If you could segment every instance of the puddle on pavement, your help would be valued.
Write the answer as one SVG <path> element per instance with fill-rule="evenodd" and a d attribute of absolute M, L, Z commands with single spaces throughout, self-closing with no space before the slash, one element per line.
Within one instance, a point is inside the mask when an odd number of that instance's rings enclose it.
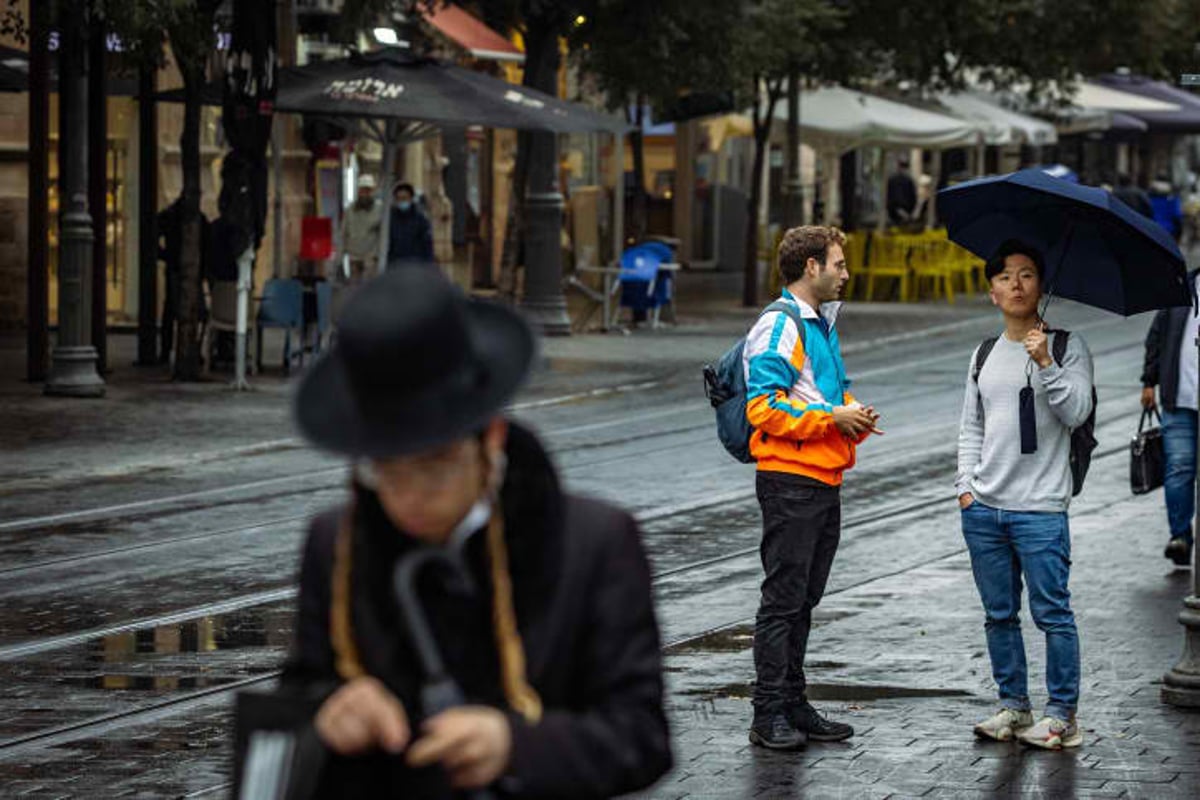
<path fill-rule="evenodd" d="M 709 652 L 738 652 L 751 648 L 753 644 L 753 625 L 742 625 L 709 634 L 668 649 L 668 654 L 679 654 Z"/>
<path fill-rule="evenodd" d="M 964 690 L 935 688 L 909 687 L 867 684 L 841 684 L 813 682 L 807 685 L 807 693 L 810 700 L 846 702 L 860 702 L 898 698 L 969 697 L 970 693 Z M 751 699 L 753 692 L 752 683 L 734 683 L 712 688 L 684 690 L 682 694 L 709 700 L 722 699 Z"/>

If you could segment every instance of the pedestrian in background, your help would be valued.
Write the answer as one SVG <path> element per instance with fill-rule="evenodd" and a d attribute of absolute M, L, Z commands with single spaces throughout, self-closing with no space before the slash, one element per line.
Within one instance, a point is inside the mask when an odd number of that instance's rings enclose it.
<path fill-rule="evenodd" d="M 1155 408 L 1155 386 L 1161 406 L 1165 463 L 1164 492 L 1169 530 L 1164 556 L 1180 566 L 1190 565 L 1193 542 L 1192 520 L 1195 512 L 1195 486 L 1197 453 L 1198 365 L 1197 338 L 1200 334 L 1200 313 L 1196 306 L 1196 282 L 1200 277 L 1200 272 L 1193 272 L 1189 277 L 1193 295 L 1193 306 L 1162 309 L 1156 313 L 1145 339 L 1144 363 L 1141 380 L 1143 386 L 1141 400 L 1144 408 Z"/>
<path fill-rule="evenodd" d="M 762 314 L 748 335 L 743 353 L 747 392 L 746 416 L 753 427 L 749 450 L 757 462 L 756 490 L 764 522 L 760 551 L 765 574 L 754 634 L 754 657 L 757 676 L 753 697 L 754 715 L 749 737 L 752 743 L 774 749 L 798 749 L 813 741 L 839 741 L 854 735 L 851 726 L 822 717 L 807 699 L 804 666 L 813 610 L 821 601 L 840 539 L 841 512 L 840 489 L 845 471 L 854 465 L 856 448 L 875 428 L 879 415 L 858 403 L 849 392 L 836 327 L 842 293 L 849 278 L 843 251 L 845 237 L 837 228 L 807 226 L 789 229 L 779 245 L 778 262 L 784 284 L 781 300 L 791 306 L 791 312 L 770 309 Z"/>
<path fill-rule="evenodd" d="M 318 517 L 311 526 L 303 557 L 295 650 L 283 676 L 284 687 L 321 696 L 304 762 L 318 773 L 319 797 L 452 797 L 456 791 L 495 785 L 504 797 L 600 798 L 629 792 L 652 783 L 670 767 L 669 735 L 662 705 L 660 640 L 650 592 L 650 576 L 636 523 L 627 513 L 600 501 L 582 499 L 563 491 L 545 449 L 530 431 L 503 418 L 504 409 L 529 371 L 535 353 L 532 334 L 514 311 L 465 298 L 436 270 L 402 268 L 375 279 L 349 299 L 336 345 L 305 377 L 297 396 L 298 426 L 313 444 L 349 458 L 355 466 L 349 502 Z M 422 548 L 443 548 L 459 553 L 478 590 L 470 596 L 429 575 L 417 588 L 448 670 L 471 704 L 421 719 L 421 672 L 415 646 L 393 596 L 393 571 L 399 559 Z"/>
<path fill-rule="evenodd" d="M 379 246 L 379 235 L 382 222 L 382 209 L 379 201 L 375 196 L 376 181 L 372 175 L 363 175 L 358 178 L 356 200 L 345 209 L 342 226 L 342 242 L 344 254 L 349 260 L 349 282 L 359 283 L 368 277 L 374 275 Z"/>
<path fill-rule="evenodd" d="M 393 206 L 390 213 L 388 260 L 389 270 L 399 264 L 411 263 L 434 264 L 434 256 L 432 227 L 428 218 L 415 202 L 415 190 L 411 184 L 402 182 L 393 187 Z"/>
<path fill-rule="evenodd" d="M 886 189 L 886 212 L 891 225 L 903 225 L 912 221 L 918 200 L 917 187 L 909 171 L 910 163 L 908 157 L 902 156 L 898 159 L 896 172 L 889 177 Z"/>
<path fill-rule="evenodd" d="M 1113 193 L 1116 197 L 1142 215 L 1152 219 L 1156 217 L 1149 197 L 1143 189 L 1135 184 L 1130 176 L 1126 173 L 1119 173 L 1117 177 L 1116 186 Z"/>
<path fill-rule="evenodd" d="M 1071 334 L 1060 366 L 1051 355 L 1050 338 L 1038 312 L 1044 269 L 1043 255 L 1034 248 L 1014 241 L 1004 243 L 985 266 L 992 302 L 1003 312 L 1004 332 L 975 350 L 970 363 L 960 425 L 956 484 L 964 536 L 984 610 L 987 646 L 1002 708 L 974 728 L 977 736 L 1004 741 L 1017 737 L 1025 744 L 1050 749 L 1079 746 L 1083 740 L 1076 718 L 1080 679 L 1079 643 L 1068 587 L 1070 571 L 1070 536 L 1067 510 L 1074 486 L 1069 462 L 1071 430 L 1085 422 L 1092 410 L 1093 367 L 1090 352 L 1081 337 Z M 1035 624 L 1046 636 L 1048 701 L 1043 718 L 1034 725 L 1029 694 L 1025 649 L 1019 619 L 1022 581 L 1028 587 L 1029 605 Z"/>
<path fill-rule="evenodd" d="M 1168 179 L 1164 176 L 1159 176 L 1150 186 L 1149 200 L 1153 211 L 1153 218 L 1178 242 L 1181 236 L 1183 216 L 1181 200 Z"/>

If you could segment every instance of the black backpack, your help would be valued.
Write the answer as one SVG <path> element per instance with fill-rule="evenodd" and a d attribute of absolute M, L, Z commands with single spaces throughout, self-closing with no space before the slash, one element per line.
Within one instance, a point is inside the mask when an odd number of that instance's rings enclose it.
<path fill-rule="evenodd" d="M 1080 495 L 1089 466 L 1092 454 L 1098 443 L 1094 436 L 1096 413 L 1098 398 L 1094 384 L 1092 390 L 1092 409 L 1086 420 L 1079 426 L 1071 431 L 1069 461 L 1073 485 L 1072 496 Z M 1061 367 L 1066 352 L 1070 331 L 1064 330 L 1047 331 L 1052 334 L 1051 354 L 1056 364 Z M 990 337 L 982 342 L 978 350 L 972 372 L 972 378 L 978 387 L 978 379 L 985 362 L 999 337 Z"/>

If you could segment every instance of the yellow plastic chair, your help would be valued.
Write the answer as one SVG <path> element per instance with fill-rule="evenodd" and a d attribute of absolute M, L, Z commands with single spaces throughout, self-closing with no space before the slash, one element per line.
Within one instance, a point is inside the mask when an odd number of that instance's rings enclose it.
<path fill-rule="evenodd" d="M 955 301 L 953 281 L 955 275 L 951 252 L 946 241 L 939 241 L 931 237 L 925 237 L 923 241 L 912 246 L 910 259 L 913 275 L 915 296 L 920 297 L 923 288 L 927 285 L 931 286 L 933 299 L 944 299 L 952 305 Z"/>
<path fill-rule="evenodd" d="M 910 269 L 908 261 L 909 251 L 911 246 L 910 237 L 903 234 L 885 234 L 871 233 L 867 244 L 866 265 L 864 271 L 867 278 L 865 300 L 869 302 L 874 300 L 876 284 L 879 279 L 894 280 L 898 283 L 898 297 L 901 302 L 907 302 L 910 297 Z"/>
<path fill-rule="evenodd" d="M 865 269 L 866 246 L 868 234 L 864 232 L 848 232 L 846 236 L 846 242 L 843 249 L 848 271 L 850 276 L 845 291 L 845 297 L 848 299 L 856 297 L 856 291 L 860 288 L 861 282 L 860 278 Z"/>

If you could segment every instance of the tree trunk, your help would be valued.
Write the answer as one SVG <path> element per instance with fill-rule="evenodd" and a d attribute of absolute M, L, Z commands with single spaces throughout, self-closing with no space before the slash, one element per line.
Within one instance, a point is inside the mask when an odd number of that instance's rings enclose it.
<path fill-rule="evenodd" d="M 786 148 L 784 161 L 785 169 L 783 188 L 783 222 L 785 230 L 803 224 L 803 202 L 800 172 L 799 92 L 799 73 L 794 70 L 788 75 L 787 98 L 787 111 Z"/>
<path fill-rule="evenodd" d="M 630 135 L 631 141 L 634 179 L 632 213 L 632 226 L 635 239 L 639 240 L 646 234 L 648 227 L 648 200 L 645 188 L 645 178 L 644 135 L 643 130 L 646 98 L 639 94 L 636 98 L 634 128 Z"/>
<path fill-rule="evenodd" d="M 199 336 L 202 227 L 200 215 L 200 123 L 201 109 L 200 86 L 191 70 L 184 72 L 185 96 L 185 117 L 180 141 L 182 170 L 181 245 L 178 331 L 174 379 L 193 382 L 200 379 L 200 345 Z"/>
<path fill-rule="evenodd" d="M 746 238 L 743 291 L 743 306 L 755 308 L 758 304 L 757 248 L 758 244 L 758 211 L 762 197 L 762 175 L 774 112 L 782 90 L 782 79 L 759 79 L 754 80 L 755 98 L 752 113 L 755 147 Z M 765 108 L 762 97 L 762 91 L 765 87 L 766 93 Z"/>
<path fill-rule="evenodd" d="M 523 216 L 522 212 L 528 179 L 528 134 L 521 131 L 518 135 L 518 141 L 511 183 L 510 203 L 506 221 L 498 286 L 500 298 L 512 305 L 516 304 L 517 264 L 520 247 Z"/>
<path fill-rule="evenodd" d="M 758 307 L 758 278 L 757 259 L 758 237 L 758 211 L 762 195 L 762 184 L 761 177 L 769 131 L 769 116 L 767 123 L 761 126 L 756 118 L 754 131 L 755 145 L 751 188 L 748 204 L 748 211 L 746 235 L 743 292 L 743 306 L 748 307 Z"/>
<path fill-rule="evenodd" d="M 202 91 L 206 81 L 207 60 L 213 51 L 212 35 L 215 11 L 220 0 L 199 0 L 187 13 L 178 18 L 168 31 L 173 55 L 184 82 L 184 123 L 180 139 L 182 180 L 180 215 L 181 235 L 180 282 L 174 379 L 184 381 L 200 380 L 200 350 L 199 327 L 202 303 L 201 297 L 203 230 L 200 213 L 201 185 L 200 131 L 202 106 Z"/>

